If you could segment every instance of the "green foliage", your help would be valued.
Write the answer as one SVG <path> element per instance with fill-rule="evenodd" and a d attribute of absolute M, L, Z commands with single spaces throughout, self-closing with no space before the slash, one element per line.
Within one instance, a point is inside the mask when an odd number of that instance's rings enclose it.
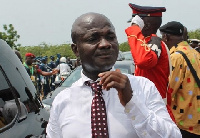
<path fill-rule="evenodd" d="M 130 47 L 128 43 L 129 42 L 124 42 L 123 44 L 122 42 L 119 46 L 119 50 L 123 52 L 130 51 Z"/>
<path fill-rule="evenodd" d="M 44 43 L 42 43 L 38 46 L 33 46 L 19 47 L 19 50 L 21 54 L 23 61 L 25 58 L 25 54 L 31 52 L 29 53 L 33 53 L 36 57 L 39 56 L 49 56 L 47 57 L 54 56 L 56 58 L 57 58 L 56 54 L 61 54 L 61 56 L 68 57 L 72 58 L 70 59 L 76 58 L 76 57 L 71 49 L 71 48 L 70 44 L 53 45 L 49 45 L 43 42 Z M 130 48 L 127 42 L 125 42 L 121 44 L 120 43 L 119 50 L 123 52 L 128 51 L 130 51 Z"/>
<path fill-rule="evenodd" d="M 61 56 L 68 57 L 72 58 L 70 59 L 76 58 L 76 57 L 71 49 L 71 48 L 70 44 L 53 45 L 47 45 L 46 43 L 42 43 L 38 46 L 32 46 L 20 47 L 19 50 L 22 56 L 23 61 L 25 58 L 25 54 L 31 52 L 29 53 L 33 53 L 36 57 L 39 56 L 49 56 L 47 57 L 54 56 L 56 60 L 57 57 L 56 54 L 61 54 Z"/>
<path fill-rule="evenodd" d="M 199 39 L 200 41 L 200 28 L 198 29 L 197 29 L 193 31 L 189 31 L 188 33 L 189 39 Z"/>
<path fill-rule="evenodd" d="M 7 25 L 5 24 L 4 23 L 3 27 L 5 31 L 6 32 L 0 32 L 0 39 L 2 39 L 7 42 L 8 45 L 12 48 L 19 49 L 17 48 L 21 46 L 21 44 L 16 44 L 17 41 L 20 37 L 20 35 L 18 35 L 16 30 L 14 28 L 12 24 Z"/>

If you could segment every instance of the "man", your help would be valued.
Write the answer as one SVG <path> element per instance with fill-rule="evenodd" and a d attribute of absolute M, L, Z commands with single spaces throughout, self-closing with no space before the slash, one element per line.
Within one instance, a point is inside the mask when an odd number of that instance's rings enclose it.
<path fill-rule="evenodd" d="M 46 96 L 50 91 L 50 82 L 49 84 L 50 77 L 48 76 L 41 76 L 40 75 L 42 84 L 43 92 L 44 96 Z M 42 58 L 41 61 L 42 61 L 40 65 L 39 66 L 40 69 L 45 72 L 50 72 L 50 68 L 48 67 L 47 66 L 47 57 L 46 56 Z"/>
<path fill-rule="evenodd" d="M 190 46 L 195 49 L 196 48 L 198 47 L 199 40 L 197 39 L 190 39 L 190 43 L 191 41 Z"/>
<path fill-rule="evenodd" d="M 68 60 L 64 57 L 61 57 L 60 59 L 60 63 L 56 68 L 58 71 L 60 73 L 58 77 L 62 80 L 66 78 L 69 74 L 71 71 L 71 70 L 70 66 L 66 63 L 67 61 Z M 60 79 L 55 79 L 58 80 Z"/>
<path fill-rule="evenodd" d="M 198 39 L 190 39 L 191 44 L 190 44 L 192 48 L 193 48 L 200 53 L 200 48 L 199 44 L 200 44 Z"/>
<path fill-rule="evenodd" d="M 122 74 L 119 70 L 114 70 L 113 66 L 117 59 L 119 47 L 114 28 L 112 24 L 108 18 L 101 14 L 95 13 L 86 13 L 77 18 L 73 24 L 71 34 L 73 43 L 72 45 L 72 49 L 76 56 L 80 58 L 83 69 L 81 75 L 82 77 L 69 88 L 59 93 L 55 99 L 52 105 L 49 122 L 47 128 L 47 137 L 49 138 L 84 137 L 82 138 L 96 137 L 109 138 L 107 137 L 120 138 L 127 138 L 150 137 L 154 138 L 165 137 L 172 137 L 177 138 L 181 137 L 180 131 L 170 117 L 166 110 L 165 105 L 154 84 L 145 78 L 126 74 Z M 100 85 L 102 85 L 102 91 Z"/>
<path fill-rule="evenodd" d="M 55 57 L 54 56 L 50 56 L 51 61 L 48 63 L 48 66 L 52 69 L 54 69 L 56 67 L 55 62 Z"/>
<path fill-rule="evenodd" d="M 50 56 L 51 61 L 48 63 L 48 66 L 52 69 L 56 68 L 56 65 L 54 59 L 55 61 L 55 57 L 54 56 Z M 54 83 L 56 75 L 54 75 L 50 77 L 51 82 L 50 83 L 50 87 L 52 92 L 55 88 Z"/>
<path fill-rule="evenodd" d="M 181 51 L 186 54 L 187 57 L 191 63 L 194 69 L 195 69 L 198 76 L 200 79 L 200 69 L 199 71 L 200 64 L 200 60 L 199 62 L 200 57 L 198 53 L 192 48 L 189 45 L 186 41 L 183 41 L 183 26 L 182 24 L 178 22 L 172 21 L 173 22 L 169 22 L 161 27 L 160 28 L 160 29 L 162 36 L 163 41 L 165 42 L 170 50 L 170 55 L 172 64 L 172 68 L 173 70 L 169 80 L 169 92 L 172 93 L 172 101 L 171 106 L 176 122 L 176 123 L 181 130 L 183 137 L 184 138 L 195 138 L 200 137 L 200 104 L 199 106 L 200 98 L 200 89 L 197 84 L 189 68 L 187 63 L 182 55 L 182 54 L 176 51 Z"/>
<path fill-rule="evenodd" d="M 51 72 L 42 71 L 37 65 L 33 65 L 35 59 L 35 55 L 31 53 L 26 53 L 25 56 L 25 60 L 24 65 L 26 70 L 35 86 L 36 88 L 37 86 L 37 84 L 36 83 L 38 74 L 42 75 L 43 76 L 49 76 L 53 75 L 57 73 L 57 70 L 54 70 Z"/>
<path fill-rule="evenodd" d="M 200 43 L 198 43 L 198 47 L 194 49 L 200 53 Z"/>
<path fill-rule="evenodd" d="M 162 22 L 162 12 L 164 12 L 167 10 L 163 7 L 144 7 L 129 3 L 131 4 L 128 5 L 132 8 L 133 12 L 133 17 L 131 21 L 131 27 L 128 27 L 125 31 L 128 37 L 128 40 L 133 58 L 136 66 L 135 73 L 136 76 L 142 76 L 147 78 L 153 82 L 156 86 L 162 97 L 165 101 L 167 103 L 166 99 L 167 97 L 171 98 L 170 94 L 167 94 L 167 89 L 169 73 L 170 73 L 169 58 L 168 49 L 163 42 L 159 37 L 157 37 L 156 33 Z M 174 119 L 173 115 L 171 112 L 169 107 L 167 106 L 169 112 L 172 119 Z"/>
<path fill-rule="evenodd" d="M 67 57 L 67 61 L 66 62 L 72 71 L 73 68 L 73 65 L 71 60 L 70 57 Z"/>
<path fill-rule="evenodd" d="M 61 57 L 61 54 L 58 53 L 57 56 L 57 58 L 55 62 L 56 66 L 60 64 L 59 62 Z"/>

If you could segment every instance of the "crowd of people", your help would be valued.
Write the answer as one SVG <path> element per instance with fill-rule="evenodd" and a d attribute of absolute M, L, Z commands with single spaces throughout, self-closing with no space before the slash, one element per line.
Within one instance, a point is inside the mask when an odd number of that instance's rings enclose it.
<path fill-rule="evenodd" d="M 53 105 L 51 109 L 49 122 L 47 128 L 47 138 L 74 137 L 90 137 L 94 138 L 101 137 L 106 138 L 110 137 L 121 138 L 121 137 L 130 138 L 134 137 L 163 138 L 195 138 L 200 137 L 200 44 L 199 39 L 188 39 L 187 27 L 177 21 L 171 21 L 161 26 L 162 22 L 162 12 L 166 11 L 165 7 L 154 7 L 140 6 L 133 4 L 128 4 L 133 11 L 131 20 L 129 20 L 130 26 L 125 31 L 133 58 L 136 66 L 135 75 L 122 74 L 118 69 L 114 70 L 113 66 L 117 59 L 119 47 L 114 27 L 109 19 L 104 15 L 97 13 L 87 13 L 82 15 L 76 19 L 72 26 L 71 35 L 73 44 L 71 46 L 74 53 L 77 57 L 77 67 L 81 62 L 82 68 L 81 78 L 70 87 L 60 92 L 54 100 Z M 72 63 L 69 58 L 62 57 L 58 54 L 56 59 L 52 56 L 50 57 L 51 61 L 47 64 L 47 57 L 36 57 L 31 53 L 27 53 L 24 65 L 39 94 L 46 96 L 48 92 L 55 89 L 53 82 L 58 79 L 66 77 L 73 68 Z M 156 34 L 159 29 L 163 38 L 158 37 Z"/>
<path fill-rule="evenodd" d="M 76 66 L 76 64 L 73 65 L 72 62 L 68 56 L 68 58 L 64 57 L 60 57 L 62 56 L 59 54 L 57 54 L 57 58 L 56 61 L 54 56 L 50 56 L 50 62 L 48 62 L 48 58 L 47 56 L 43 57 L 37 57 L 32 53 L 26 53 L 25 56 L 25 61 L 23 64 L 33 83 L 36 88 L 38 96 L 39 96 L 42 98 L 44 98 L 49 92 L 54 90 L 55 88 L 55 83 L 53 82 L 57 81 L 64 80 Z M 16 51 L 15 53 L 20 55 L 21 54 Z"/>

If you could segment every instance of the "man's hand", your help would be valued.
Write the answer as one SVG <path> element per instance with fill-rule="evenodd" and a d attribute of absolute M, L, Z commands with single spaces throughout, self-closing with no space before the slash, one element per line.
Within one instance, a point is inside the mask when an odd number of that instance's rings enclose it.
<path fill-rule="evenodd" d="M 58 69 L 53 69 L 52 71 L 52 75 L 56 75 L 59 71 Z"/>
<path fill-rule="evenodd" d="M 100 84 L 102 85 L 102 89 L 109 90 L 110 88 L 114 88 L 118 91 L 118 95 L 121 103 L 124 107 L 131 99 L 132 97 L 132 89 L 130 83 L 130 82 L 127 76 L 121 73 L 119 69 L 116 69 L 116 71 L 109 71 L 101 73 L 98 75 L 101 79 Z"/>
<path fill-rule="evenodd" d="M 141 31 L 142 30 L 144 26 L 144 22 L 137 14 L 136 16 L 132 18 L 131 25 L 136 24 L 140 27 Z"/>

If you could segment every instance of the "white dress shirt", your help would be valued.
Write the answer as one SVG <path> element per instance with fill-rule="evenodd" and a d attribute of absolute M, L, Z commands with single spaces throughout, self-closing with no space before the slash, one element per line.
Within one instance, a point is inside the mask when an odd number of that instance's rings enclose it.
<path fill-rule="evenodd" d="M 71 70 L 68 64 L 64 63 L 62 63 L 60 64 L 55 68 L 60 70 L 60 75 L 68 75 L 69 72 L 71 72 Z"/>
<path fill-rule="evenodd" d="M 103 97 L 105 101 L 107 116 L 108 128 L 109 134 L 109 138 L 182 138 L 181 134 L 177 126 L 171 119 L 167 111 L 166 106 L 161 97 L 155 86 L 152 82 L 147 79 L 142 77 L 129 75 L 127 74 L 131 84 L 133 91 L 133 98 L 129 101 L 125 107 L 120 103 L 116 89 L 113 88 L 108 91 L 103 90 Z M 93 97 L 91 87 L 84 85 L 84 82 L 89 80 L 91 80 L 81 73 L 82 77 L 77 81 L 69 88 L 67 88 L 58 94 L 54 100 L 52 106 L 50 113 L 50 117 L 49 122 L 47 126 L 47 138 L 91 138 L 91 105 Z"/>

